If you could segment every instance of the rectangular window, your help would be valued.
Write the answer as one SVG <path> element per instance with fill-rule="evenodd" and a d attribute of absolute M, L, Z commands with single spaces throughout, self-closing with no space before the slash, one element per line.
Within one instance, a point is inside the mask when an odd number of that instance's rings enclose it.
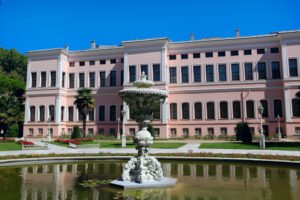
<path fill-rule="evenodd" d="M 117 60 L 115 59 L 110 59 L 110 63 L 112 64 L 116 64 Z"/>
<path fill-rule="evenodd" d="M 194 103 L 194 113 L 195 111 L 194 115 L 195 113 L 195 119 L 202 119 L 202 103 L 198 102 L 196 103 Z"/>
<path fill-rule="evenodd" d="M 51 71 L 51 76 L 50 74 L 51 78 L 51 85 L 50 83 L 51 87 L 55 87 L 56 85 L 56 71 Z"/>
<path fill-rule="evenodd" d="M 94 133 L 94 129 L 92 128 L 88 128 L 88 133 L 89 135 L 93 135 Z"/>
<path fill-rule="evenodd" d="M 223 119 L 227 119 L 228 117 L 228 103 L 226 102 L 220 102 L 220 118 Z"/>
<path fill-rule="evenodd" d="M 99 128 L 98 131 L 99 136 L 100 135 L 104 135 L 105 132 L 103 128 Z"/>
<path fill-rule="evenodd" d="M 188 59 L 188 54 L 181 54 L 181 59 Z"/>
<path fill-rule="evenodd" d="M 63 106 L 61 106 L 61 114 L 60 118 L 61 116 L 60 120 L 63 121 L 64 121 L 64 117 L 65 107 Z"/>
<path fill-rule="evenodd" d="M 80 88 L 84 88 L 85 86 L 85 80 L 84 73 L 79 73 L 79 86 Z"/>
<path fill-rule="evenodd" d="M 54 121 L 55 117 L 55 107 L 52 105 L 51 104 L 48 108 L 50 121 Z"/>
<path fill-rule="evenodd" d="M 74 73 L 70 73 L 69 76 L 69 88 L 74 88 L 75 86 L 75 82 Z"/>
<path fill-rule="evenodd" d="M 200 53 L 193 53 L 193 58 L 200 58 Z"/>
<path fill-rule="evenodd" d="M 175 67 L 171 67 L 169 68 L 170 78 L 170 83 L 177 83 L 177 68 Z"/>
<path fill-rule="evenodd" d="M 79 66 L 85 66 L 85 61 L 80 61 L 79 64 Z"/>
<path fill-rule="evenodd" d="M 258 72 L 258 77 L 260 80 L 268 78 L 266 76 L 266 63 L 264 62 L 260 62 L 257 64 Z"/>
<path fill-rule="evenodd" d="M 188 83 L 189 81 L 189 74 L 188 70 L 189 72 L 189 67 L 188 66 L 184 66 L 182 67 L 181 68 L 181 82 L 184 83 Z"/>
<path fill-rule="evenodd" d="M 38 133 L 39 135 L 43 135 L 43 129 L 42 128 L 38 128 Z"/>
<path fill-rule="evenodd" d="M 189 128 L 183 128 L 182 131 L 182 136 L 184 137 L 188 137 L 189 135 Z"/>
<path fill-rule="evenodd" d="M 46 72 L 41 72 L 41 87 L 46 87 Z"/>
<path fill-rule="evenodd" d="M 169 129 L 171 130 L 171 136 L 175 137 L 177 134 L 177 130 L 178 129 L 174 128 Z M 300 134 L 300 133 L 299 132 L 299 134 Z"/>
<path fill-rule="evenodd" d="M 116 132 L 114 128 L 110 128 L 109 131 L 110 136 L 115 136 L 116 134 Z"/>
<path fill-rule="evenodd" d="M 106 64 L 106 60 L 105 59 L 101 59 L 103 60 L 100 60 L 100 65 L 105 65 Z"/>
<path fill-rule="evenodd" d="M 158 128 L 154 128 L 154 133 L 155 137 L 160 137 L 160 129 Z"/>
<path fill-rule="evenodd" d="M 231 64 L 231 68 L 232 78 L 233 81 L 238 80 L 240 80 L 240 75 L 239 64 Z"/>
<path fill-rule="evenodd" d="M 36 87 L 37 83 L 37 73 L 36 72 L 32 72 L 31 75 L 31 87 L 34 88 Z"/>
<path fill-rule="evenodd" d="M 116 106 L 115 105 L 111 105 L 109 108 L 109 120 L 112 121 L 116 121 Z"/>
<path fill-rule="evenodd" d="M 120 83 L 121 81 L 120 85 L 122 86 L 124 81 L 124 70 L 121 70 L 121 78 Z"/>
<path fill-rule="evenodd" d="M 189 107 L 189 103 L 182 103 L 182 119 L 188 119 L 190 118 L 189 114 L 190 116 Z"/>
<path fill-rule="evenodd" d="M 215 111 L 214 102 L 208 102 L 206 106 L 207 106 L 207 119 L 215 119 Z"/>
<path fill-rule="evenodd" d="M 219 51 L 218 53 L 218 57 L 225 57 L 226 56 L 226 52 L 224 51 Z"/>
<path fill-rule="evenodd" d="M 213 65 L 206 65 L 206 82 L 214 82 L 214 70 Z"/>
<path fill-rule="evenodd" d="M 64 71 L 62 74 L 62 86 L 64 89 L 65 85 L 65 81 L 66 73 Z"/>
<path fill-rule="evenodd" d="M 205 54 L 207 58 L 213 57 L 213 52 L 206 52 Z"/>
<path fill-rule="evenodd" d="M 111 71 L 110 74 L 110 86 L 116 86 L 116 71 Z"/>
<path fill-rule="evenodd" d="M 209 127 L 211 128 L 207 128 L 208 135 L 210 136 L 214 136 L 214 128 Z"/>
<path fill-rule="evenodd" d="M 298 75 L 298 68 L 297 59 L 289 59 L 289 73 L 290 77 L 297 77 Z"/>
<path fill-rule="evenodd" d="M 260 100 L 260 102 L 264 109 L 263 110 L 262 117 L 268 117 L 269 112 L 268 111 L 268 104 L 267 100 Z"/>
<path fill-rule="evenodd" d="M 121 63 L 124 63 L 124 58 L 121 58 Z"/>
<path fill-rule="evenodd" d="M 274 48 L 270 48 L 270 50 L 272 54 L 276 54 L 279 53 L 279 48 L 277 47 L 272 47 Z"/>
<path fill-rule="evenodd" d="M 227 81 L 227 73 L 226 64 L 219 64 L 218 68 L 219 76 L 219 81 Z"/>
<path fill-rule="evenodd" d="M 31 106 L 30 109 L 30 121 L 33 122 L 35 121 L 35 106 Z"/>
<path fill-rule="evenodd" d="M 106 86 L 105 82 L 106 84 L 106 72 L 105 71 L 101 71 L 100 74 L 100 87 L 105 87 Z"/>
<path fill-rule="evenodd" d="M 68 121 L 74 121 L 74 107 L 73 106 L 69 106 L 68 109 Z"/>
<path fill-rule="evenodd" d="M 144 64 L 140 66 L 141 70 L 141 75 L 143 71 L 144 73 L 147 77 L 147 79 L 149 79 L 148 74 L 148 65 Z"/>
<path fill-rule="evenodd" d="M 233 108 L 232 106 L 233 110 L 233 118 L 237 118 L 237 119 L 241 118 L 241 103 L 239 101 L 235 101 L 234 103 L 233 101 Z"/>
<path fill-rule="evenodd" d="M 129 67 L 129 80 L 130 82 L 134 82 L 136 79 L 136 66 L 132 65 L 130 66 Z"/>
<path fill-rule="evenodd" d="M 245 80 L 253 80 L 253 68 L 252 63 L 245 63 L 244 66 Z"/>
<path fill-rule="evenodd" d="M 227 136 L 227 128 L 225 127 L 221 127 L 220 130 L 221 135 L 226 136 Z"/>
<path fill-rule="evenodd" d="M 201 128 L 195 128 L 195 136 L 201 136 L 202 135 Z"/>
<path fill-rule="evenodd" d="M 238 56 L 239 54 L 238 50 L 235 50 L 231 51 L 231 56 Z"/>
<path fill-rule="evenodd" d="M 33 136 L 34 132 L 34 129 L 33 128 L 29 128 L 29 135 L 32 136 Z"/>
<path fill-rule="evenodd" d="M 247 101 L 246 104 L 247 118 L 254 118 L 255 116 L 254 102 L 252 101 Z"/>
<path fill-rule="evenodd" d="M 91 109 L 88 114 L 88 117 L 89 121 L 94 121 L 94 109 Z"/>
<path fill-rule="evenodd" d="M 257 54 L 265 54 L 265 49 L 263 48 L 261 49 L 257 49 Z"/>
<path fill-rule="evenodd" d="M 252 50 L 250 49 L 245 49 L 244 51 L 244 55 L 252 55 Z"/>
<path fill-rule="evenodd" d="M 195 66 L 193 66 L 193 70 L 194 82 L 201 82 L 201 66 L 199 65 Z"/>
<path fill-rule="evenodd" d="M 105 106 L 101 105 L 99 107 L 99 121 L 105 121 Z"/>
<path fill-rule="evenodd" d="M 170 106 L 170 119 L 177 119 L 177 104 L 175 103 L 171 103 Z"/>
<path fill-rule="evenodd" d="M 176 55 L 169 55 L 169 60 L 176 60 Z"/>
<path fill-rule="evenodd" d="M 272 71 L 272 78 L 275 79 L 280 79 L 281 76 L 280 71 L 280 63 L 277 61 L 273 61 L 272 63 L 271 61 Z"/>
<path fill-rule="evenodd" d="M 95 72 L 90 72 L 89 75 L 89 86 L 91 87 L 95 87 Z"/>
<path fill-rule="evenodd" d="M 153 81 L 161 81 L 161 71 L 160 64 L 153 64 Z"/>
<path fill-rule="evenodd" d="M 89 65 L 92 65 L 90 66 L 95 65 L 95 61 L 94 60 L 90 60 L 89 63 Z"/>
<path fill-rule="evenodd" d="M 40 117 L 39 115 L 39 121 L 43 122 L 44 120 L 45 122 L 45 106 L 41 106 L 39 107 L 40 111 L 39 109 L 39 113 Z"/>
<path fill-rule="evenodd" d="M 69 62 L 69 67 L 75 67 L 75 62 Z"/>

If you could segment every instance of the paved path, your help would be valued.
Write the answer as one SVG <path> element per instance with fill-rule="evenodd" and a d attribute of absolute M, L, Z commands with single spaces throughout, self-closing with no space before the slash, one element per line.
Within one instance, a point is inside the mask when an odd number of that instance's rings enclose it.
<path fill-rule="evenodd" d="M 245 154 L 266 155 L 273 155 L 296 156 L 300 156 L 300 151 L 295 151 L 273 150 L 252 150 L 230 149 L 199 149 L 199 143 L 188 143 L 181 147 L 176 149 L 150 149 L 150 153 L 154 154 L 161 153 L 187 153 L 191 152 L 198 153 L 204 153 L 227 154 Z M 78 149 L 74 149 L 60 146 L 51 144 L 48 144 L 48 150 L 30 150 L 8 151 L 0 151 L 0 156 L 12 155 L 47 154 L 53 153 L 56 154 L 87 154 L 108 153 L 122 153 L 120 154 L 129 153 L 137 153 L 136 149 L 132 148 L 100 148 Z M 36 140 L 35 144 L 40 145 L 45 144 Z"/>

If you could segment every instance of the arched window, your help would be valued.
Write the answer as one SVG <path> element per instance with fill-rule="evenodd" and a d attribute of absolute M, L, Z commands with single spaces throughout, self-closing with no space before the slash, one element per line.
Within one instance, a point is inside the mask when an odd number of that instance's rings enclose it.
<path fill-rule="evenodd" d="M 223 119 L 227 119 L 228 117 L 228 103 L 224 101 L 222 102 L 220 102 L 220 118 Z"/>
<path fill-rule="evenodd" d="M 292 99 L 292 106 L 293 116 L 296 117 L 300 117 L 300 99 Z"/>
<path fill-rule="evenodd" d="M 249 101 L 246 102 L 246 108 L 247 114 L 247 118 L 254 118 L 255 116 L 254 101 L 249 100 Z"/>
<path fill-rule="evenodd" d="M 274 100 L 273 104 L 274 108 L 274 117 L 277 117 L 279 115 L 281 118 L 282 116 L 282 105 L 281 100 L 277 99 L 278 100 Z"/>
<path fill-rule="evenodd" d="M 195 118 L 196 119 L 202 119 L 202 103 L 201 102 L 197 102 L 195 103 L 194 104 Z"/>
<path fill-rule="evenodd" d="M 30 121 L 33 122 L 35 121 L 35 106 L 30 106 Z"/>
<path fill-rule="evenodd" d="M 189 103 L 182 103 L 182 119 L 189 119 L 190 118 L 189 115 L 190 115 L 189 108 Z"/>
<path fill-rule="evenodd" d="M 233 118 L 241 118 L 241 106 L 240 101 L 234 101 L 233 104 Z"/>
<path fill-rule="evenodd" d="M 175 103 L 171 103 L 170 106 L 170 119 L 177 119 L 177 104 Z"/>
<path fill-rule="evenodd" d="M 208 102 L 207 105 L 207 119 L 215 119 L 215 113 L 214 102 Z"/>

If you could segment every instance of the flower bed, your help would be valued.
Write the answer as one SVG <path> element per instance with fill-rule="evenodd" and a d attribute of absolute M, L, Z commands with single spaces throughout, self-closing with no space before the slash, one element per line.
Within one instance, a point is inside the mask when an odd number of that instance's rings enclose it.
<path fill-rule="evenodd" d="M 0 140 L 0 143 L 15 142 L 15 139 L 11 138 L 6 138 L 5 141 L 2 137 Z"/>
<path fill-rule="evenodd" d="M 80 141 L 73 139 L 56 139 L 55 142 L 66 144 L 72 143 L 73 144 L 79 145 L 80 143 Z"/>
<path fill-rule="evenodd" d="M 34 143 L 29 141 L 21 140 L 20 140 L 16 143 L 23 145 L 34 145 Z"/>

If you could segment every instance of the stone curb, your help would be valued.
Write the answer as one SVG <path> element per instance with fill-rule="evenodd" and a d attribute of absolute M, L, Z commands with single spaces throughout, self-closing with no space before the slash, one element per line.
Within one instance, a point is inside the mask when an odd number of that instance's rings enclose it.
<path fill-rule="evenodd" d="M 127 160 L 133 156 L 88 156 L 86 157 L 56 157 L 34 158 L 11 159 L 4 160 L 0 160 L 0 167 L 5 166 L 16 166 L 21 165 L 38 164 L 61 163 L 74 162 L 103 160 L 107 161 L 112 160 Z M 268 164 L 300 166 L 300 161 L 295 161 L 267 159 L 240 158 L 232 158 L 210 157 L 192 157 L 162 156 L 158 156 L 155 158 L 162 160 L 174 161 L 178 160 L 183 161 L 213 161 L 232 162 L 253 163 Z"/>

